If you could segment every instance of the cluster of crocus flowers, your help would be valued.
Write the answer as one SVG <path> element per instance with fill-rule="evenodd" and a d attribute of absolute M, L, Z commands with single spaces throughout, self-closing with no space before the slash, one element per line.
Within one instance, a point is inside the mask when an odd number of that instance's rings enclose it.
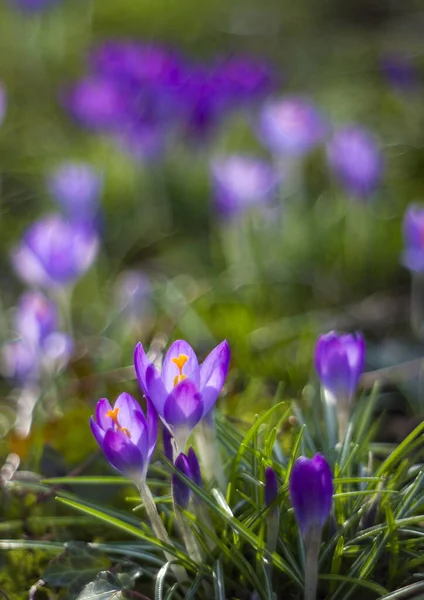
<path fill-rule="evenodd" d="M 274 85 L 274 75 L 266 63 L 245 57 L 235 57 L 208 65 L 193 65 L 169 48 L 157 44 L 125 39 L 107 41 L 94 48 L 89 59 L 89 74 L 66 90 L 62 95 L 63 104 L 74 118 L 84 127 L 112 136 L 136 158 L 150 159 L 155 158 L 163 152 L 168 140 L 177 130 L 201 140 L 215 129 L 226 113 L 252 105 L 267 95 Z"/>
<path fill-rule="evenodd" d="M 90 224 L 69 221 L 58 214 L 51 214 L 38 220 L 27 229 L 19 245 L 12 250 L 12 263 L 17 274 L 26 284 L 48 288 L 62 288 L 71 285 L 86 272 L 96 258 L 99 246 L 99 241 L 97 233 Z"/>
<path fill-rule="evenodd" d="M 186 341 L 178 340 L 171 345 L 164 358 L 161 372 L 147 356 L 141 343 L 136 346 L 134 360 L 138 380 L 144 394 L 152 403 L 162 421 L 174 438 L 178 452 L 183 452 L 188 438 L 192 430 L 212 409 L 223 387 L 229 366 L 230 358 L 230 351 L 228 343 L 224 341 L 215 348 L 200 365 L 194 351 Z"/>
<path fill-rule="evenodd" d="M 327 147 L 327 157 L 330 168 L 336 178 L 348 193 L 357 198 L 366 198 L 376 190 L 381 183 L 384 167 L 382 153 L 378 142 L 375 136 L 363 127 L 356 125 L 349 125 L 341 128 L 335 132 Z"/>
<path fill-rule="evenodd" d="M 365 342 L 360 333 L 340 335 L 332 331 L 319 337 L 315 349 L 315 367 L 323 389 L 326 401 L 336 407 L 339 421 L 339 439 L 343 438 L 346 429 L 349 416 L 350 405 L 357 388 L 359 381 L 364 369 L 365 353 Z"/>
<path fill-rule="evenodd" d="M 16 380 L 22 385 L 37 381 L 43 372 L 52 373 L 64 368 L 72 355 L 74 346 L 72 339 L 69 335 L 59 330 L 57 309 L 55 303 L 40 292 L 30 291 L 23 294 L 19 302 L 15 315 L 14 326 L 18 339 L 5 345 L 2 350 L 3 370 L 6 375 Z"/>

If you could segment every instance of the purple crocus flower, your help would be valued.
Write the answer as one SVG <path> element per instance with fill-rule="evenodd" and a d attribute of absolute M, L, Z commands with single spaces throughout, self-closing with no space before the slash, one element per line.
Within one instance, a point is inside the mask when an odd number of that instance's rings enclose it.
<path fill-rule="evenodd" d="M 332 505 L 333 483 L 331 470 L 327 461 L 321 454 L 317 454 L 311 459 L 302 456 L 297 459 L 291 472 L 289 484 L 290 499 L 294 510 L 295 516 L 303 536 L 305 538 L 315 529 L 322 529 L 330 513 Z"/>
<path fill-rule="evenodd" d="M 268 63 L 252 58 L 244 56 L 234 56 L 220 63 L 217 67 L 215 72 L 217 77 L 221 80 L 223 89 L 225 89 L 231 102 L 253 102 L 263 98 L 273 90 L 275 83 L 275 75 Z"/>
<path fill-rule="evenodd" d="M 4 345 L 1 350 L 1 369 L 4 376 L 16 381 L 19 385 L 23 385 L 29 382 L 33 382 L 38 379 L 40 371 L 40 362 L 38 353 L 35 351 L 34 346 L 24 339 L 20 339 Z"/>
<path fill-rule="evenodd" d="M 165 356 L 161 374 L 147 356 L 141 343 L 137 343 L 134 356 L 135 368 L 140 386 L 144 393 L 151 401 L 158 414 L 175 439 L 177 447 L 180 451 L 184 450 L 189 435 L 198 422 L 211 411 L 223 387 L 229 366 L 230 358 L 230 350 L 227 341 L 223 341 L 209 354 L 200 366 L 193 350 L 187 342 L 179 340 L 172 344 Z"/>
<path fill-rule="evenodd" d="M 59 287 L 69 285 L 73 283 L 88 270 L 97 255 L 99 244 L 97 235 L 91 226 L 80 223 L 72 223 L 63 219 L 60 215 L 52 214 L 42 218 L 27 229 L 20 244 L 12 252 L 12 262 L 16 272 L 22 280 L 31 285 L 50 287 Z"/>
<path fill-rule="evenodd" d="M 265 103 L 260 114 L 258 130 L 259 137 L 263 144 L 269 148 L 271 152 L 280 155 L 300 156 L 311 150 L 324 140 L 327 132 L 327 125 L 320 111 L 311 101 L 306 98 L 295 96 L 289 96 L 279 99 L 272 99 Z"/>
<path fill-rule="evenodd" d="M 191 492 L 190 488 L 181 480 L 177 473 L 172 473 L 172 493 L 175 505 L 179 506 L 180 508 L 187 509 L 189 502 L 190 502 Z M 188 478 L 192 479 L 192 475 L 189 462 L 187 456 L 180 452 L 175 461 L 175 467 Z"/>
<path fill-rule="evenodd" d="M 96 216 L 103 184 L 102 177 L 96 170 L 87 163 L 77 162 L 66 162 L 59 165 L 51 174 L 48 179 L 48 188 L 52 196 L 62 208 L 67 216 L 73 220 L 90 221 Z"/>
<path fill-rule="evenodd" d="M 250 156 L 236 155 L 231 155 L 226 157 L 216 158 L 211 165 L 211 170 L 215 205 L 218 211 L 223 217 L 231 218 L 254 206 L 266 204 L 274 199 L 280 179 L 270 164 L 265 161 Z"/>
<path fill-rule="evenodd" d="M 324 389 L 331 394 L 334 400 L 344 403 L 350 402 L 356 390 L 359 380 L 364 368 L 365 350 L 365 343 L 363 338 L 359 333 L 340 335 L 333 331 L 321 336 L 318 339 L 315 349 L 315 366 L 321 383 Z"/>
<path fill-rule="evenodd" d="M 406 211 L 403 223 L 403 234 L 405 247 L 402 258 L 402 262 L 406 268 L 413 272 L 421 273 L 424 272 L 424 207 L 416 205 L 411 205 Z"/>
<path fill-rule="evenodd" d="M 58 317 L 56 305 L 43 294 L 37 291 L 30 291 L 23 294 L 20 299 L 15 316 L 15 325 L 17 332 L 33 346 L 40 346 L 49 335 L 56 331 L 58 323 Z"/>
<path fill-rule="evenodd" d="M 126 86 L 121 86 L 117 81 L 100 76 L 96 77 L 91 76 L 76 83 L 62 94 L 63 104 L 80 124 L 88 128 L 103 131 L 115 131 L 120 129 L 124 123 L 128 122 L 132 108 L 133 100 Z"/>
<path fill-rule="evenodd" d="M 7 107 L 7 95 L 5 87 L 1 84 L 0 85 L 0 125 L 2 124 L 6 115 Z"/>
<path fill-rule="evenodd" d="M 117 399 L 113 408 L 107 399 L 103 398 L 98 401 L 96 408 L 95 418 L 91 417 L 90 422 L 92 432 L 110 464 L 121 473 L 133 480 L 136 485 L 145 480 L 149 464 L 155 448 L 157 439 L 157 416 L 149 401 L 147 401 L 147 416 L 145 416 L 138 402 L 128 393 L 122 393 Z"/>
<path fill-rule="evenodd" d="M 202 487 L 203 485 L 200 467 L 198 459 L 194 449 L 190 446 L 187 456 L 188 462 L 190 467 L 191 477 L 193 481 L 198 487 Z"/>
<path fill-rule="evenodd" d="M 374 135 L 362 127 L 354 125 L 348 125 L 338 130 L 328 144 L 327 149 L 327 157 L 329 165 L 335 176 L 348 193 L 361 198 L 370 195 L 380 184 L 382 179 L 384 166 L 381 150 L 377 140 Z"/>
<path fill-rule="evenodd" d="M 265 505 L 268 506 L 274 502 L 277 497 L 278 493 L 278 482 L 275 471 L 272 467 L 268 466 L 265 470 L 265 493 L 264 495 Z"/>

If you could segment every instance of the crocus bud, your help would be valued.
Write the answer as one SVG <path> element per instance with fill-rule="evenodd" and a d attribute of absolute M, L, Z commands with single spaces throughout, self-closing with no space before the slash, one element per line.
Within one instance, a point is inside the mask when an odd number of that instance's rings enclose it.
<path fill-rule="evenodd" d="M 424 207 L 416 205 L 410 205 L 406 211 L 403 223 L 404 251 L 402 257 L 402 262 L 406 268 L 413 272 L 420 273 L 424 273 Z"/>
<path fill-rule="evenodd" d="M 173 473 L 172 478 L 172 493 L 175 505 L 185 509 L 188 507 L 191 495 L 191 490 L 187 486 L 180 478 L 177 473 Z M 191 474 L 190 465 L 187 456 L 182 453 L 180 453 L 175 461 L 175 467 L 187 477 L 193 479 Z"/>
<path fill-rule="evenodd" d="M 197 456 L 193 448 L 190 446 L 187 456 L 190 468 L 191 476 L 193 481 L 198 487 L 202 487 L 203 484 L 201 474 L 200 466 L 198 461 Z"/>
<path fill-rule="evenodd" d="M 304 538 L 313 530 L 322 529 L 331 511 L 333 489 L 332 474 L 329 466 L 325 458 L 321 454 L 317 454 L 311 459 L 302 456 L 297 459 L 294 465 L 290 476 L 289 487 L 290 497 L 293 507 L 296 519 Z"/>
<path fill-rule="evenodd" d="M 67 162 L 58 166 L 51 174 L 48 180 L 48 188 L 52 196 L 61 207 L 69 218 L 73 220 L 91 220 L 96 216 L 102 185 L 102 176 L 87 163 Z"/>
<path fill-rule="evenodd" d="M 278 494 L 278 483 L 276 475 L 274 469 L 268 465 L 265 470 L 265 496 L 264 498 L 266 506 L 268 506 L 273 503 L 276 498 Z"/>
<path fill-rule="evenodd" d="M 271 100 L 265 103 L 260 114 L 258 131 L 261 141 L 274 153 L 278 155 L 302 156 L 323 141 L 327 131 L 327 126 L 324 119 L 319 110 L 308 98 L 294 96 Z"/>
<path fill-rule="evenodd" d="M 315 349 L 315 366 L 321 383 L 324 389 L 331 394 L 334 400 L 345 403 L 350 402 L 356 390 L 359 380 L 364 368 L 365 346 L 364 341 L 360 333 L 340 335 L 333 331 L 321 336 L 318 339 Z"/>
<path fill-rule="evenodd" d="M 327 156 L 329 165 L 335 176 L 348 193 L 361 198 L 368 196 L 380 185 L 383 174 L 383 157 L 377 140 L 370 132 L 363 128 L 355 125 L 351 125 L 342 128 L 335 133 L 327 148 Z"/>
<path fill-rule="evenodd" d="M 166 458 L 172 462 L 173 460 L 173 437 L 169 431 L 167 427 L 163 426 L 162 429 L 162 440 L 163 452 Z"/>
<path fill-rule="evenodd" d="M 275 197 L 279 181 L 279 177 L 270 164 L 265 161 L 250 156 L 236 155 L 231 155 L 226 157 L 221 157 L 213 161 L 211 167 L 214 200 L 217 211 L 222 217 L 227 218 L 235 217 L 256 206 L 268 205 Z"/>

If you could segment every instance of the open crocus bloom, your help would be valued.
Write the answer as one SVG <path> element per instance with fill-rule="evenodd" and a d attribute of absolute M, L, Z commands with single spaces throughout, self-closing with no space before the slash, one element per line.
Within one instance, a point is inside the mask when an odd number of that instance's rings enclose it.
<path fill-rule="evenodd" d="M 179 340 L 172 344 L 165 356 L 161 373 L 148 358 L 140 342 L 135 349 L 134 361 L 138 380 L 144 393 L 151 401 L 158 414 L 173 436 L 179 451 L 184 451 L 187 440 L 191 432 L 196 425 L 213 407 L 223 386 L 228 371 L 230 359 L 230 350 L 227 341 L 223 341 L 209 354 L 203 363 L 199 365 L 195 352 L 187 342 Z"/>
<path fill-rule="evenodd" d="M 124 475 L 132 479 L 136 485 L 145 479 L 150 461 L 156 445 L 157 437 L 157 416 L 149 401 L 147 401 L 147 418 L 137 401 L 128 393 L 122 393 L 117 399 L 113 408 L 106 398 L 100 399 L 97 404 L 95 418 L 91 417 L 90 423 L 93 434 L 110 464 Z"/>

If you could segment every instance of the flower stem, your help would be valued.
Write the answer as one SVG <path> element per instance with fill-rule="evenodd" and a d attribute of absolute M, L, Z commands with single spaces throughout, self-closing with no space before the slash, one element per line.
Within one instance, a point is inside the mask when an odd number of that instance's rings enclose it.
<path fill-rule="evenodd" d="M 318 560 L 321 537 L 321 533 L 322 531 L 320 527 L 312 527 L 305 537 L 306 556 L 305 569 L 304 600 L 316 600 L 318 577 Z"/>
<path fill-rule="evenodd" d="M 202 472 L 206 480 L 210 481 L 215 479 L 220 489 L 225 492 L 227 484 L 221 457 L 216 438 L 214 423 L 206 416 L 200 423 L 196 429 L 196 437 L 197 447 L 202 467 Z"/>
<path fill-rule="evenodd" d="M 158 513 L 153 496 L 145 480 L 140 482 L 139 487 L 140 496 L 143 502 L 149 520 L 154 533 L 158 539 L 169 546 L 173 546 L 172 542 L 169 537 L 166 529 Z M 183 567 L 173 564 L 172 569 L 177 580 L 182 581 L 188 579 L 187 573 Z M 168 561 L 176 560 L 174 556 L 165 550 L 164 551 L 165 556 Z"/>

